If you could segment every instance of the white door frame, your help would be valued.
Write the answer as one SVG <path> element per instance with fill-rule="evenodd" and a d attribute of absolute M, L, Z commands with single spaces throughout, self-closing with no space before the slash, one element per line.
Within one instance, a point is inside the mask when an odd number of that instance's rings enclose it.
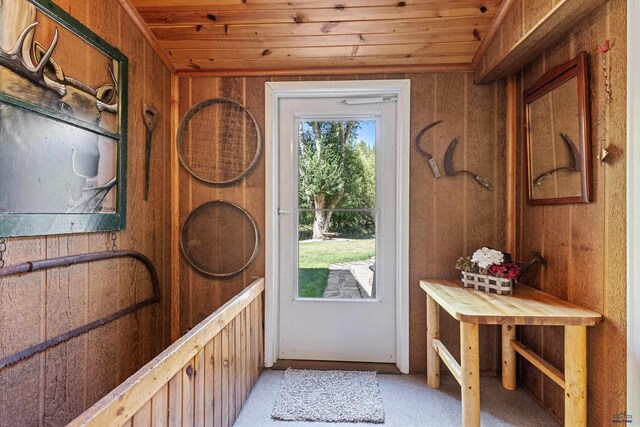
<path fill-rule="evenodd" d="M 637 279 L 640 273 L 640 166 L 640 95 L 640 85 L 637 78 L 640 73 L 640 46 L 630 41 L 640 40 L 640 26 L 629 24 L 640 22 L 640 2 L 634 1 L 627 1 L 627 46 L 628 52 L 627 67 L 627 132 L 628 136 L 627 145 L 627 414 L 632 415 L 634 423 L 640 421 L 640 293 L 640 286 Z"/>
<path fill-rule="evenodd" d="M 279 287 L 275 280 L 278 275 L 278 172 L 279 168 L 277 150 L 279 114 L 279 100 L 283 98 L 338 97 L 364 96 L 368 95 L 397 97 L 397 130 L 398 152 L 396 168 L 396 192 L 398 202 L 396 208 L 397 225 L 396 256 L 396 354 L 397 366 L 402 373 L 409 373 L 409 192 L 410 112 L 410 79 L 397 80 L 341 81 L 287 82 L 266 82 L 265 87 L 265 157 L 266 161 L 265 184 L 266 199 L 265 250 L 266 263 L 265 280 L 265 367 L 271 367 L 277 359 L 278 349 L 278 307 Z"/>

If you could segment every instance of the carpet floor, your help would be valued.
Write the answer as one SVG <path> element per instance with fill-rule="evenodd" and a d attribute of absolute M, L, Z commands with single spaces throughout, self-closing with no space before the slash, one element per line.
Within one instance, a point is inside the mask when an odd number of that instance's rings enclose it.
<path fill-rule="evenodd" d="M 361 423 L 384 423 L 384 411 L 382 399 L 376 378 L 377 372 L 326 370 L 308 370 L 288 369 L 285 373 L 278 396 L 276 400 L 272 414 L 273 419 L 287 421 L 352 422 Z"/>
<path fill-rule="evenodd" d="M 377 378 L 385 410 L 385 424 L 357 423 L 337 423 L 272 420 L 271 416 L 285 371 L 266 370 L 261 375 L 234 425 L 236 427 L 341 427 L 345 426 L 362 427 L 368 426 L 401 427 L 453 427 L 461 425 L 460 387 L 451 375 L 443 375 L 441 388 L 437 390 L 429 389 L 423 375 L 388 375 L 378 374 Z M 500 378 L 494 377 L 481 377 L 481 422 L 483 427 L 500 427 L 507 426 L 530 427 L 559 427 L 559 423 L 539 405 L 529 393 L 521 387 L 514 391 L 507 391 L 502 388 Z"/>

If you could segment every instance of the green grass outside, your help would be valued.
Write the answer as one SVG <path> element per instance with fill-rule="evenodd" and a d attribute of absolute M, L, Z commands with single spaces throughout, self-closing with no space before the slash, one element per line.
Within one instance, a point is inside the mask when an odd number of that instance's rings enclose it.
<path fill-rule="evenodd" d="M 314 298 L 322 298 L 326 287 L 329 273 L 329 266 L 335 263 L 365 260 L 370 258 L 375 255 L 375 239 L 362 239 L 358 240 L 328 240 L 308 242 L 301 242 L 299 245 L 299 297 Z"/>

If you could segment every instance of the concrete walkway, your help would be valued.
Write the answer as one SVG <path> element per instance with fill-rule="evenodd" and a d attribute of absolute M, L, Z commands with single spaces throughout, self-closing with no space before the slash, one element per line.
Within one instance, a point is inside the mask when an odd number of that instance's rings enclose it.
<path fill-rule="evenodd" d="M 327 284 L 323 296 L 325 298 L 352 299 L 371 298 L 373 285 L 373 272 L 369 267 L 375 264 L 375 257 L 368 260 L 339 263 L 333 264 L 329 266 L 329 274 Z"/>

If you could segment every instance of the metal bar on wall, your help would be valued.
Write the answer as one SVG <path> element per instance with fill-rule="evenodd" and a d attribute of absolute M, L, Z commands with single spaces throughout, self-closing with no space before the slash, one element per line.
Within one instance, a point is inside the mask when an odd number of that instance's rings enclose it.
<path fill-rule="evenodd" d="M 0 277 L 6 277 L 59 267 L 67 267 L 78 264 L 124 257 L 137 259 L 146 267 L 150 275 L 153 293 L 152 297 L 94 321 L 47 340 L 6 357 L 0 359 L 0 370 L 34 355 L 115 320 L 149 305 L 159 302 L 161 298 L 158 276 L 155 268 L 151 261 L 143 254 L 133 251 L 111 251 L 107 252 L 97 252 L 28 262 L 0 269 Z"/>

